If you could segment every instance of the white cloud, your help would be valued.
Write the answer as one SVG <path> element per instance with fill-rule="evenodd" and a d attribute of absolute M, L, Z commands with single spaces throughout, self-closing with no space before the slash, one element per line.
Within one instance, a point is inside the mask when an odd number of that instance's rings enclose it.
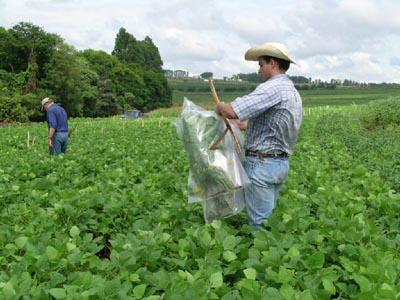
<path fill-rule="evenodd" d="M 291 0 L 283 1 L 261 0 L 245 1 L 239 0 L 202 1 L 174 0 L 167 1 L 157 0 L 0 0 L 0 26 L 10 28 L 21 21 L 30 22 L 43 28 L 46 32 L 57 33 L 69 44 L 80 50 L 89 48 L 111 52 L 119 29 L 123 27 L 141 41 L 145 36 L 150 36 L 160 51 L 165 68 L 186 70 L 193 74 L 211 71 L 217 77 L 230 76 L 237 73 L 258 72 L 257 63 L 244 61 L 244 53 L 250 47 L 269 41 L 278 41 L 287 44 L 290 54 L 300 63 L 301 67 L 293 65 L 289 70 L 291 75 L 301 75 L 314 78 L 324 78 L 351 79 L 359 81 L 390 82 L 400 82 L 399 74 L 400 20 L 397 15 L 400 10 L 400 1 L 396 0 Z"/>

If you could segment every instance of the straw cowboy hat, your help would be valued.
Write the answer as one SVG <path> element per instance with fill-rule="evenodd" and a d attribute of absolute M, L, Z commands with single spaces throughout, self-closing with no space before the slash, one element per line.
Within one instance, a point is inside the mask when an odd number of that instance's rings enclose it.
<path fill-rule="evenodd" d="M 286 46 L 280 43 L 273 42 L 269 42 L 249 49 L 245 54 L 245 58 L 246 60 L 257 61 L 260 56 L 269 56 L 279 58 L 285 60 L 286 60 L 292 63 L 297 64 L 288 54 L 288 50 L 287 50 Z"/>
<path fill-rule="evenodd" d="M 48 97 L 44 98 L 41 102 L 41 106 L 43 111 L 44 105 L 48 102 L 53 102 L 53 100 L 51 98 Z"/>

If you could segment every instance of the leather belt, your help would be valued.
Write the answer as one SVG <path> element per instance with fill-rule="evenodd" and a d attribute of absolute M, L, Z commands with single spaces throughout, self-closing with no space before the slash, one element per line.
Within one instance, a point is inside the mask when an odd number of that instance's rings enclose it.
<path fill-rule="evenodd" d="M 288 157 L 288 154 L 285 152 L 266 153 L 261 153 L 248 150 L 246 150 L 245 153 L 246 156 L 250 156 L 262 158 L 270 158 L 277 157 L 281 158 Z"/>

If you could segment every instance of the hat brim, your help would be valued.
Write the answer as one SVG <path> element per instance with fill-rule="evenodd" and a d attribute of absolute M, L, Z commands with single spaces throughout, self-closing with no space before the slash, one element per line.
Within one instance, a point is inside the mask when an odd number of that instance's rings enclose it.
<path fill-rule="evenodd" d="M 50 102 L 52 101 L 48 96 L 46 99 L 45 97 L 42 101 L 41 106 L 41 110 L 43 110 L 45 105 Z"/>
<path fill-rule="evenodd" d="M 293 63 L 297 65 L 297 62 L 287 55 L 275 47 L 262 45 L 261 46 L 257 46 L 250 49 L 245 53 L 245 59 L 251 61 L 258 61 L 260 56 L 269 56 L 278 58 L 289 61 L 291 63 Z"/>
<path fill-rule="evenodd" d="M 43 111 L 44 110 L 44 106 L 48 103 L 52 101 L 48 101 L 44 103 L 41 105 L 41 110 Z"/>

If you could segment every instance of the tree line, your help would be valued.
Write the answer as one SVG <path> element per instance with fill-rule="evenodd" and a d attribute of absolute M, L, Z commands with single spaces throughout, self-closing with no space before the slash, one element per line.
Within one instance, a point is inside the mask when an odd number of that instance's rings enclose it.
<path fill-rule="evenodd" d="M 348 79 L 341 80 L 337 79 L 330 79 L 329 81 L 325 81 L 320 79 L 312 79 L 311 77 L 299 76 L 288 76 L 293 82 L 296 86 L 297 89 L 301 89 L 305 90 L 310 89 L 328 88 L 326 89 L 336 88 L 337 86 L 354 87 L 379 86 L 394 85 L 399 85 L 395 83 L 388 83 L 384 82 L 380 83 L 362 82 L 358 82 L 354 80 Z M 247 82 L 259 83 L 261 82 L 261 78 L 258 73 L 254 72 L 254 73 L 245 74 L 243 73 L 236 74 L 231 77 L 231 79 L 236 80 L 249 81 Z"/>
<path fill-rule="evenodd" d="M 138 40 L 124 28 L 120 28 L 116 36 L 114 48 L 111 54 L 99 50 L 87 49 L 79 52 L 72 46 L 67 44 L 59 35 L 46 32 L 40 27 L 28 22 L 21 22 L 8 30 L 0 26 L 0 122 L 11 122 L 42 121 L 44 116 L 40 109 L 40 100 L 49 96 L 66 109 L 70 117 L 105 117 L 118 114 L 127 109 L 133 108 L 146 112 L 162 107 L 170 107 L 172 103 L 172 92 L 165 77 L 162 67 L 163 63 L 158 49 L 149 36 L 142 40 Z"/>

